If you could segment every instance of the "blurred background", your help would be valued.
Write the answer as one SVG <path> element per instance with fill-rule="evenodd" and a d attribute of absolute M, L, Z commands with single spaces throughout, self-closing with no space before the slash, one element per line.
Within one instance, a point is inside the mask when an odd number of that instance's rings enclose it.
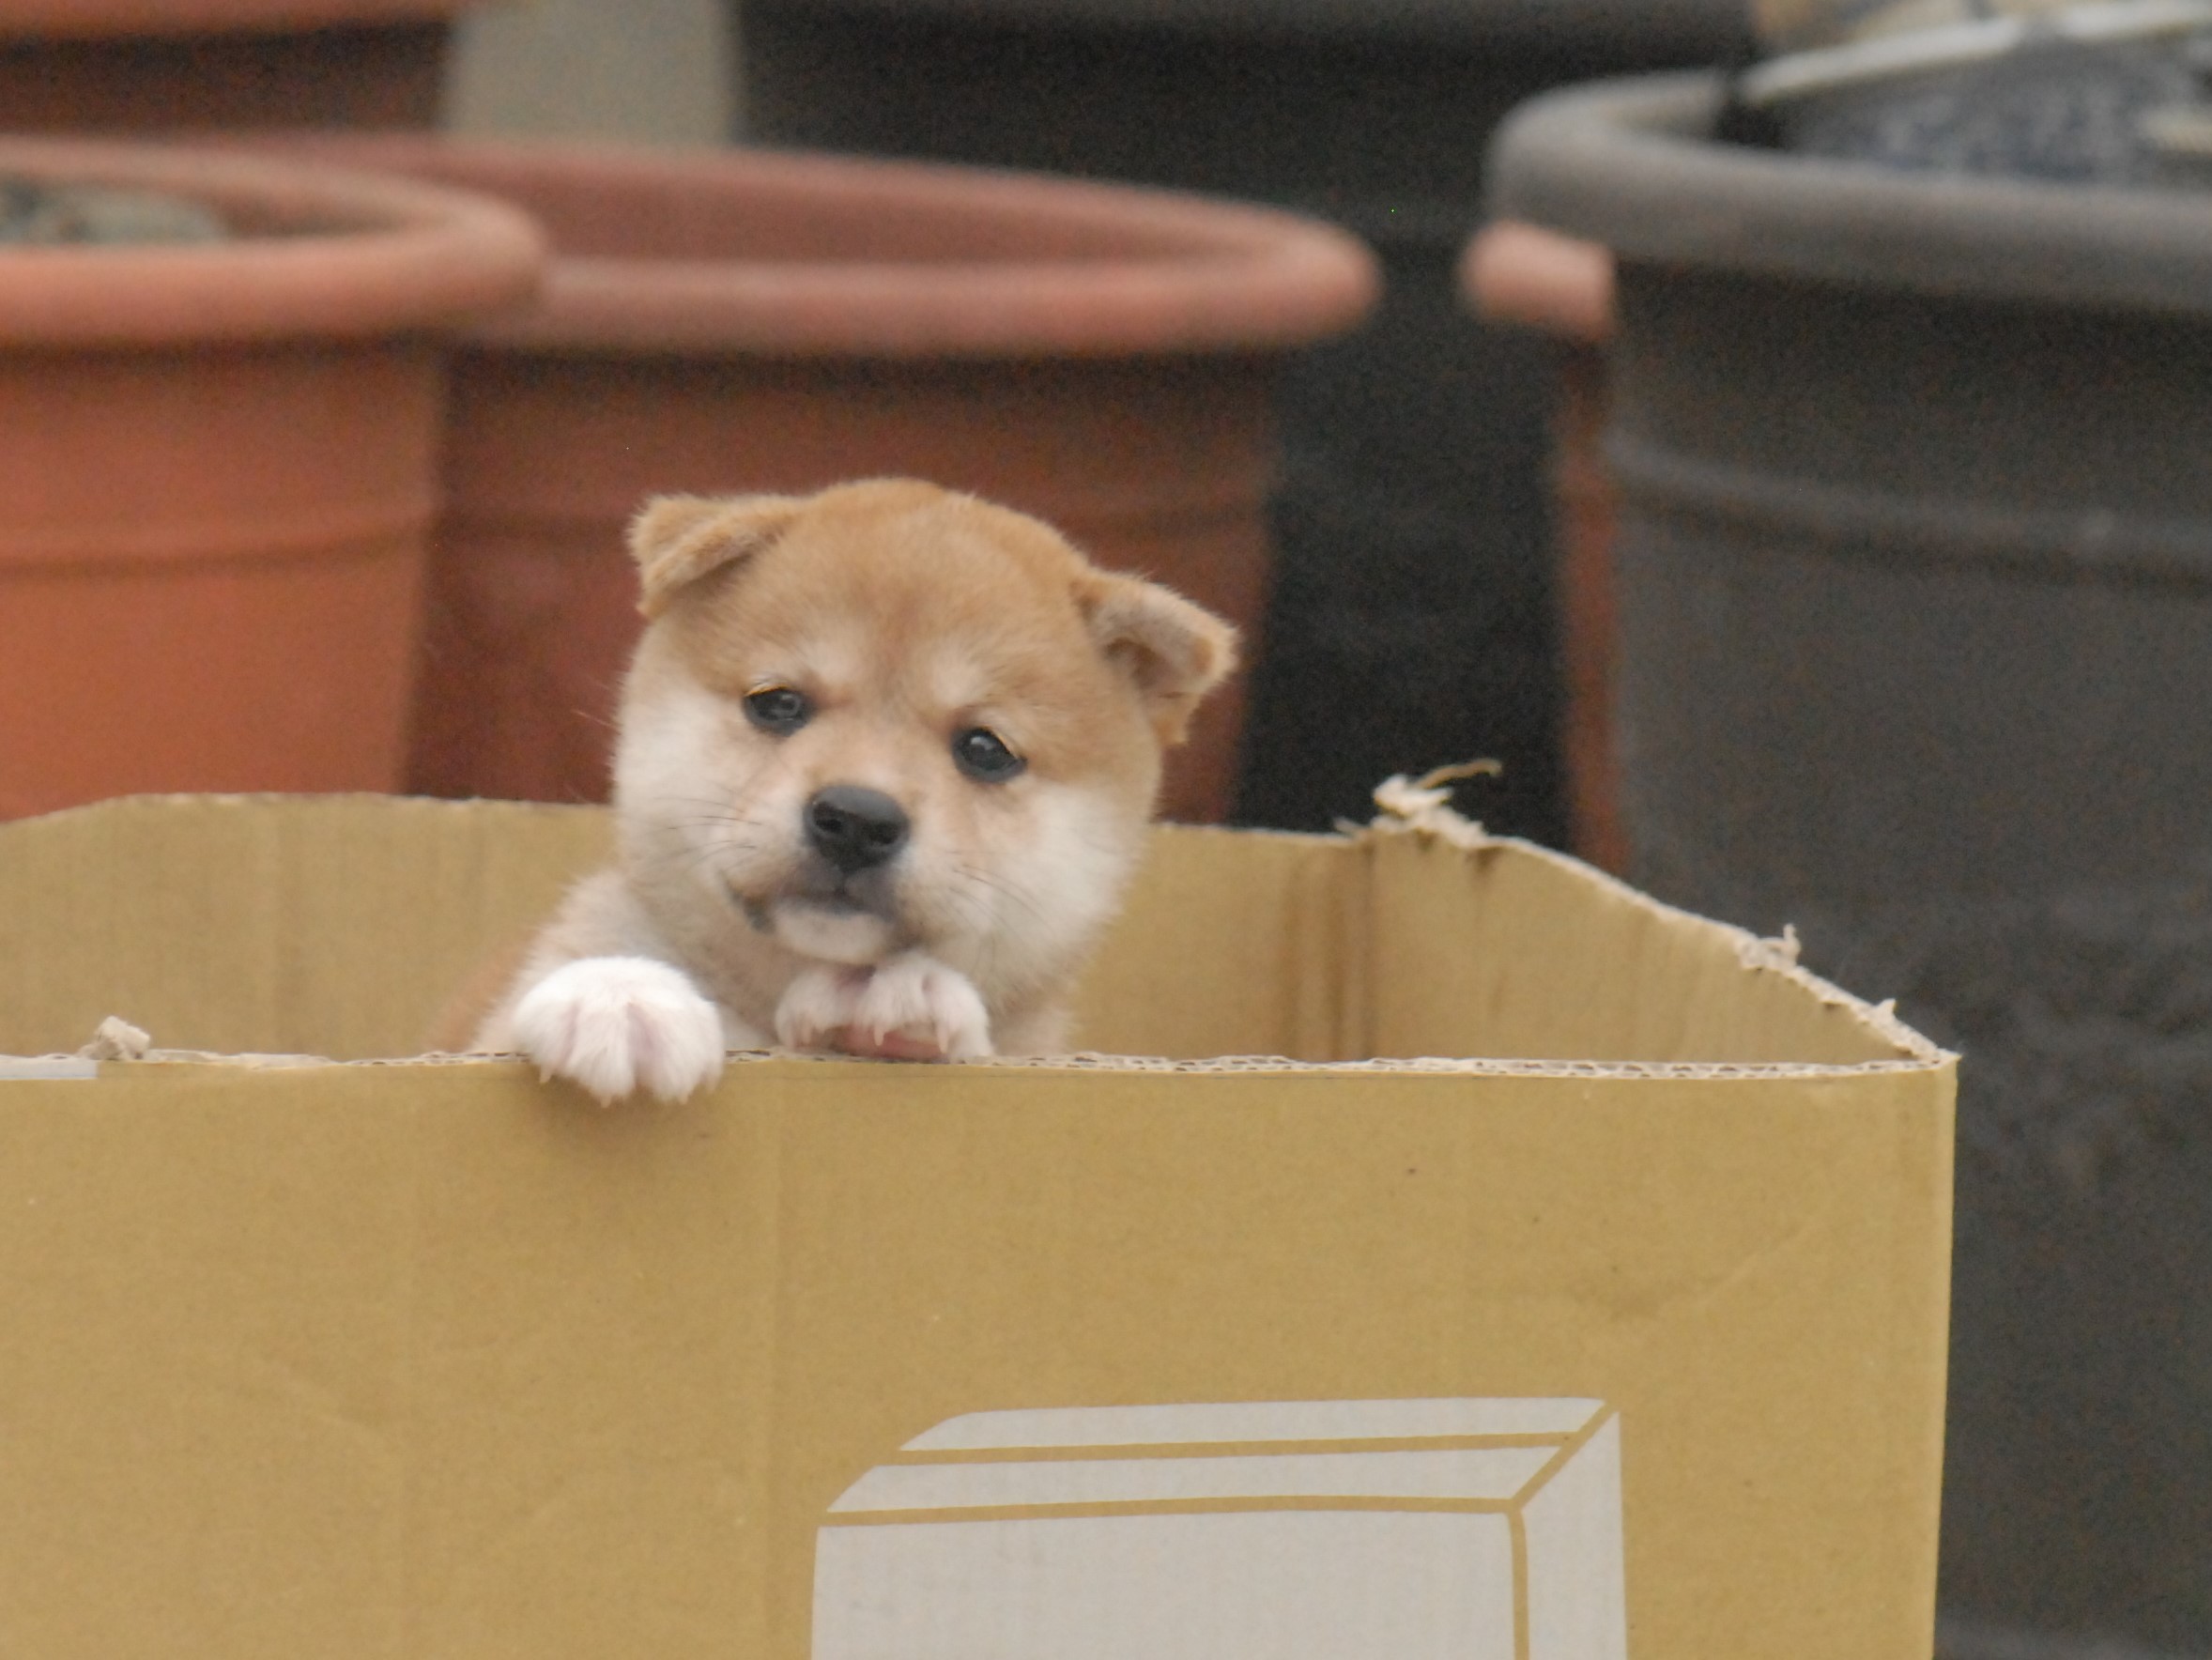
<path fill-rule="evenodd" d="M 660 144 L 718 144 L 741 131 L 742 93 L 736 75 L 736 21 L 724 0 L 627 0 L 618 7 L 588 0 L 527 0 L 463 13 L 456 27 L 445 124 L 463 133 L 616 138 Z"/>
<path fill-rule="evenodd" d="M 469 13 L 459 23 L 449 120 L 461 132 L 583 135 L 678 143 L 730 136 L 773 145 L 1039 169 L 1259 200 L 1324 217 L 1365 239 L 1383 264 L 1380 301 L 1362 324 L 1283 362 L 1274 397 L 1282 453 L 1267 505 L 1273 570 L 1229 816 L 1246 823 L 1314 830 L 1370 813 L 1370 791 L 1386 775 L 1486 757 L 1502 769 L 1464 788 L 1461 805 L 1495 829 L 1617 860 L 1608 799 L 1580 802 L 1561 745 L 1572 741 L 1557 616 L 1550 426 L 1557 346 L 1541 332 L 1472 316 L 1455 272 L 1469 234 L 1482 221 L 1486 140 L 1506 111 L 1535 91 L 1596 75 L 1743 55 L 1750 23 L 1733 0 L 1559 0 L 1466 8 L 1433 1 L 1153 4 L 755 0 L 741 6 L 663 0 L 613 11 L 566 0 Z"/>
<path fill-rule="evenodd" d="M 2212 1654 L 2212 3 L 2193 0 L 22 0 L 0 9 L 0 108 L 20 131 L 223 131 L 222 166 L 89 159 L 0 137 L 0 235 L 146 244 L 284 229 L 322 275 L 308 284 L 255 263 L 169 265 L 152 245 L 102 266 L 0 261 L 0 817 L 142 789 L 354 789 L 597 800 L 615 682 L 635 624 L 619 527 L 647 490 L 806 487 L 863 472 L 912 469 L 1015 501 L 1237 618 L 1255 660 L 1170 782 L 1176 815 L 1300 830 L 1365 818 L 1383 776 L 1490 758 L 1455 799 L 1490 828 L 1569 849 L 1670 901 L 1803 944 L 1807 963 L 1964 1052 L 1939 1650 L 1949 1660 L 2178 1660 Z M 213 204 L 195 217 L 79 189 L 124 178 Z M 1075 189 L 1072 178 L 1195 192 L 1176 199 Z M 406 264 L 428 287 L 402 305 L 390 280 Z"/>

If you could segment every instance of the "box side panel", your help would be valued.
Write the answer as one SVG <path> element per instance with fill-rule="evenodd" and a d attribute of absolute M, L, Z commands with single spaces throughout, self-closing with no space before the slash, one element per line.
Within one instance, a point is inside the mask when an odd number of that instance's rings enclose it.
<path fill-rule="evenodd" d="M 409 1658 L 593 1660 L 630 1655 L 701 1660 L 770 1653 L 772 1514 L 786 1437 L 814 1432 L 784 1416 L 775 1331 L 787 1285 L 779 1272 L 785 1067 L 745 1066 L 743 1093 L 608 1113 L 564 1088 L 545 1088 L 520 1065 L 478 1064 L 398 1070 L 427 1084 L 416 1100 L 418 1220 L 414 1233 L 410 1599 L 418 1639 Z"/>
<path fill-rule="evenodd" d="M 0 1053 L 76 1050 L 111 1013 L 146 1029 L 160 1047 L 359 1057 L 416 1053 L 440 1010 L 486 956 L 527 930 L 606 846 L 602 817 L 583 809 L 360 798 L 151 798 L 117 802 L 0 826 Z"/>
<path fill-rule="evenodd" d="M 408 1660 L 506 1653 L 557 1660 L 762 1653 L 768 1615 L 764 1515 L 776 1450 L 770 1332 L 776 1292 L 774 1080 L 755 1078 L 752 1108 L 603 1114 L 540 1088 L 515 1065 L 433 1068 L 118 1068 L 93 1084 L 0 1084 L 0 1652 L 53 1660 Z"/>
<path fill-rule="evenodd" d="M 1562 860 L 1506 843 L 1469 852 L 1435 838 L 1393 834 L 1375 840 L 1371 1021 L 1376 1055 L 1467 1055 L 1604 1061 L 1852 1064 L 1909 1057 L 1897 1044 L 1849 1007 L 1826 1002 L 1789 975 L 1745 965 L 1733 932 L 1663 910 Z"/>
<path fill-rule="evenodd" d="M 410 1149 L 389 1117 L 243 1102 L 207 1076 L 146 1087 L 139 1081 L 0 1084 L 0 1653 L 53 1660 L 399 1660 L 405 1649 L 410 1421 L 408 1395 Z"/>
<path fill-rule="evenodd" d="M 1193 1058 L 1229 1054 L 1279 1055 L 1312 1061 L 1358 1058 L 1365 1053 L 1363 1034 L 1346 1022 L 1364 1000 L 1345 978 L 1365 965 L 1365 853 L 1341 839 L 1162 827 L 1131 890 L 1128 905 L 1083 979 L 1075 1033 L 1076 1047 L 1111 1053 Z"/>
<path fill-rule="evenodd" d="M 812 1660 L 1220 1660 L 1229 1655 L 1299 1660 L 1514 1660 L 1513 1571 L 1503 1516 L 1386 1512 L 1264 1511 L 834 1527 L 822 1529 L 817 1563 Z"/>
<path fill-rule="evenodd" d="M 67 1660 L 471 1655 L 802 1660 L 815 1651 L 816 1545 L 840 1495 L 933 1426 L 982 1412 L 1204 1403 L 1602 1399 L 1620 1413 L 1629 1647 L 1637 1660 L 1925 1660 L 1930 1642 L 1950 1189 L 1947 1074 L 1731 1080 L 1159 1073 L 741 1062 L 714 1095 L 679 1107 L 603 1113 L 505 1063 L 284 1071 L 113 1067 L 99 1080 L 0 1085 L 0 1652 Z M 1405 1591 L 1406 1619 L 1460 1594 L 1451 1577 Z"/>

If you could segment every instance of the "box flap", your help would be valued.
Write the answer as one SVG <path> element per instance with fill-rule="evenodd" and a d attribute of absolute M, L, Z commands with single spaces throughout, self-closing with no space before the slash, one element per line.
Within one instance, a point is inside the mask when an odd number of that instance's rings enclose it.
<path fill-rule="evenodd" d="M 1625 1066 L 1933 1066 L 1940 1053 L 1895 1020 L 1796 969 L 1789 948 L 1660 905 L 1574 861 L 1524 843 L 1491 838 L 1448 816 L 1332 838 L 1165 827 L 1081 990 L 1077 1040 L 1095 1051 L 1184 1059 L 1262 1054 L 1314 1063 L 1426 1058 Z M 74 1052 L 106 1015 L 124 1015 L 166 1049 L 384 1058 L 419 1053 L 454 992 L 547 915 L 564 887 L 607 855 L 608 822 L 597 809 L 371 798 L 167 797 L 120 801 L 0 826 L 0 1053 Z"/>
<path fill-rule="evenodd" d="M 547 915 L 567 884 L 607 853 L 607 823 L 597 809 L 366 797 L 170 796 L 124 799 L 0 825 L 0 1053 L 76 1050 L 107 1015 L 125 1015 L 164 1048 L 232 1053 L 298 1053 L 350 1058 L 419 1053 L 442 1007 L 485 957 L 521 937 Z"/>

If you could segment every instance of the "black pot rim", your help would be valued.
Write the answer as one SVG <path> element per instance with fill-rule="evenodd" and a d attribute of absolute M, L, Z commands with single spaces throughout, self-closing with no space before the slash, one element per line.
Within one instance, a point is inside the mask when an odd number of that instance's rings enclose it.
<path fill-rule="evenodd" d="M 1507 119 L 1489 156 L 1492 209 L 1607 246 L 1624 262 L 1964 298 L 2204 316 L 2212 312 L 2212 193 L 1909 172 L 1722 143 L 1713 136 L 1727 101 L 1726 78 L 1715 72 L 1639 76 L 1590 84 L 1534 99 Z"/>

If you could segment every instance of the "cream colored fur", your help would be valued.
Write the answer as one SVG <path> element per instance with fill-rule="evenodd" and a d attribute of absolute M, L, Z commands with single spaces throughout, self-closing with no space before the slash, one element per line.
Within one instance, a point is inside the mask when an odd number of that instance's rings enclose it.
<path fill-rule="evenodd" d="M 597 1097 L 682 1097 L 717 1078 L 726 1049 L 782 1044 L 921 1059 L 1051 1052 L 1063 1045 L 1069 980 L 1113 912 L 1141 851 L 1166 747 L 1180 740 L 1196 701 L 1233 666 L 1234 633 L 1206 612 L 1157 585 L 1099 571 L 1037 520 L 914 481 L 873 481 L 806 497 L 663 498 L 646 505 L 631 530 L 648 625 L 624 686 L 615 768 L 618 860 L 574 889 L 474 1038 L 474 1049 L 522 1053 Z M 906 839 L 886 864 L 845 871 L 806 829 L 823 790 L 863 789 L 904 812 Z M 978 729 L 997 736 L 1021 764 L 1009 777 L 979 777 L 955 761 L 955 745 Z M 780 689 L 804 699 L 807 717 L 788 731 L 765 727 L 746 699 Z"/>

